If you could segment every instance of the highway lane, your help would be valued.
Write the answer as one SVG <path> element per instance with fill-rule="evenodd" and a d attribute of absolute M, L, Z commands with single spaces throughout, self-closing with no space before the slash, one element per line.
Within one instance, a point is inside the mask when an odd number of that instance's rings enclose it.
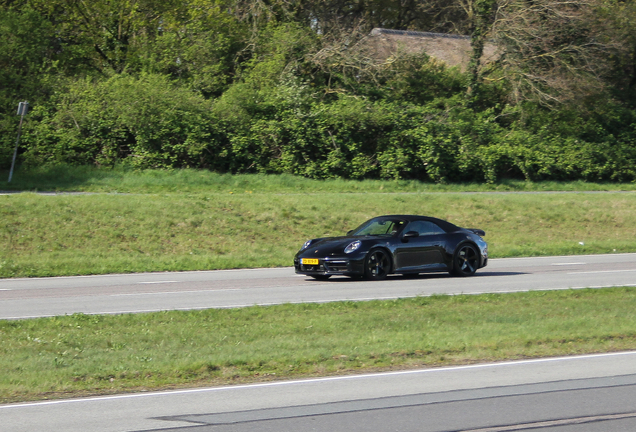
<path fill-rule="evenodd" d="M 382 282 L 357 281 L 338 276 L 322 283 L 306 277 L 295 275 L 292 268 L 135 274 L 0 280 L 0 319 L 16 319 L 77 313 L 96 314 L 131 313 L 151 311 L 241 307 L 254 305 L 349 300 L 356 301 L 447 294 L 499 292 L 618 286 L 636 286 L 636 253 L 602 255 L 493 259 L 472 278 L 455 278 L 445 273 L 422 275 L 416 278 L 393 276 Z"/>
<path fill-rule="evenodd" d="M 398 432 L 493 432 L 538 430 L 544 432 L 616 432 L 636 430 L 636 352 L 616 353 L 531 360 L 382 373 L 260 383 L 244 385 L 134 394 L 4 405 L 0 405 L 0 430 L 13 432 L 50 430 L 70 432 L 154 431 L 196 432 L 299 431 Z"/>

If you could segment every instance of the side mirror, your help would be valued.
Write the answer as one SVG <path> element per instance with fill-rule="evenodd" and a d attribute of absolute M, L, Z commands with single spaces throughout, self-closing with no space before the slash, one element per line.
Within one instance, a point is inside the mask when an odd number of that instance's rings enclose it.
<path fill-rule="evenodd" d="M 404 234 L 403 238 L 412 238 L 419 237 L 419 233 L 416 231 L 409 231 Z"/>

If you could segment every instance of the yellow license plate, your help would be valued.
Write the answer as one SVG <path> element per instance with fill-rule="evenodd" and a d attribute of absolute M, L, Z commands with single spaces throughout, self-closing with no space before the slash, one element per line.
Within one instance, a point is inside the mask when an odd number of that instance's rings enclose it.
<path fill-rule="evenodd" d="M 302 264 L 307 265 L 317 265 L 319 264 L 319 260 L 317 259 L 312 259 L 304 258 L 302 259 L 301 260 Z"/>

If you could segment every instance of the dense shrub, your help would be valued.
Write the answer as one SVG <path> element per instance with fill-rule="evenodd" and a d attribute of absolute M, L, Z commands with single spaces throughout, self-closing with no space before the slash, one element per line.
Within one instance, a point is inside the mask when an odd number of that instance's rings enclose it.
<path fill-rule="evenodd" d="M 141 168 L 152 167 L 216 167 L 220 153 L 215 136 L 214 122 L 209 102 L 188 90 L 176 87 L 162 75 L 143 75 L 139 78 L 127 75 L 115 75 L 103 81 L 89 79 L 73 81 L 53 98 L 54 104 L 47 107 L 37 107 L 32 113 L 33 123 L 25 137 L 26 150 L 23 156 L 25 163 L 30 166 L 61 163 L 111 165 L 122 159 L 133 166 Z"/>
<path fill-rule="evenodd" d="M 70 83 L 67 90 L 57 95 L 57 104 L 48 109 L 36 108 L 32 115 L 34 121 L 28 131 L 23 159 L 29 166 L 61 163 L 110 165 L 122 160 L 135 167 L 198 167 L 233 172 L 287 173 L 313 178 L 352 178 L 416 179 L 435 182 L 482 181 L 493 182 L 503 178 L 524 178 L 528 180 L 558 180 L 631 181 L 636 179 L 636 148 L 633 131 L 626 130 L 619 138 L 597 132 L 594 142 L 571 136 L 562 136 L 550 125 L 535 131 L 527 130 L 519 120 L 505 125 L 498 120 L 502 114 L 494 108 L 477 111 L 466 108 L 460 98 L 420 105 L 383 100 L 375 101 L 351 95 L 341 95 L 328 101 L 321 100 L 309 86 L 293 76 L 276 86 L 255 88 L 248 83 L 236 85 L 213 104 L 157 75 L 132 76 L 116 75 L 105 81 L 80 80 Z M 590 135 L 588 130 L 582 130 L 581 135 Z"/>

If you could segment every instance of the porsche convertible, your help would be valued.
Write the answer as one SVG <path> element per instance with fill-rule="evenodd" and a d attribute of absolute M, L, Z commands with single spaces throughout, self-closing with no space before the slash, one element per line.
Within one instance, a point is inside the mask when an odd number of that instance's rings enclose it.
<path fill-rule="evenodd" d="M 376 217 L 367 221 L 344 236 L 319 238 L 306 241 L 294 259 L 295 273 L 307 275 L 319 280 L 325 280 L 334 275 L 341 275 L 372 280 L 381 280 L 392 274 L 413 275 L 430 272 L 448 272 L 457 276 L 472 276 L 477 270 L 486 266 L 488 258 L 487 244 L 482 238 L 486 233 L 480 229 L 459 227 L 449 222 L 432 217 L 409 215 L 388 215 Z"/>

